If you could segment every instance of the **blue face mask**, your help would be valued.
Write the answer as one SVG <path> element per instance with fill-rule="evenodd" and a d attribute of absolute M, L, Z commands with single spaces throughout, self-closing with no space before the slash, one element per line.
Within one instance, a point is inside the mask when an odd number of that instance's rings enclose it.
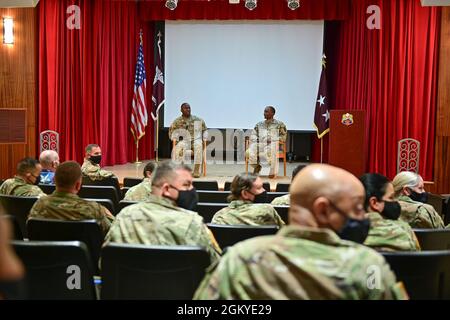
<path fill-rule="evenodd" d="M 330 201 L 331 206 L 338 212 L 346 218 L 346 222 L 340 231 L 336 232 L 341 239 L 351 241 L 362 244 L 364 242 L 368 235 L 370 227 L 370 220 L 366 218 L 361 220 L 356 219 L 348 217 L 347 214 L 340 209 Z"/>

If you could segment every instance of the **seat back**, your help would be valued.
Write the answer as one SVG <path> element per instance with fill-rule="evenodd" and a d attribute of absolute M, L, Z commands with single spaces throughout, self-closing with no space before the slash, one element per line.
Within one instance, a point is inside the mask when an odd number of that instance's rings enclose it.
<path fill-rule="evenodd" d="M 120 200 L 121 200 L 116 189 L 114 187 L 110 186 L 91 186 L 83 185 L 77 195 L 83 198 L 94 199 L 107 199 L 111 200 L 115 208 L 117 207 Z"/>
<path fill-rule="evenodd" d="M 450 229 L 413 229 L 417 237 L 422 250 L 424 251 L 427 250 L 450 250 Z"/>
<path fill-rule="evenodd" d="M 95 202 L 103 206 L 111 212 L 111 214 L 116 215 L 116 209 L 113 203 L 110 199 L 100 199 L 88 198 L 84 198 L 84 200 Z"/>
<path fill-rule="evenodd" d="M 422 252 L 381 252 L 396 275 L 398 281 L 402 281 L 411 299 L 417 300 L 420 299 L 450 299 L 450 251 L 426 251 Z"/>
<path fill-rule="evenodd" d="M 275 234 L 278 230 L 278 226 L 260 226 L 238 225 L 224 225 L 212 224 L 208 223 L 207 225 L 212 232 L 220 247 L 225 248 L 233 245 L 241 241 L 260 236 L 271 235 Z"/>
<path fill-rule="evenodd" d="M 197 206 L 196 211 L 199 215 L 203 217 L 205 223 L 209 223 L 212 219 L 216 212 L 228 206 L 228 203 L 201 203 L 199 202 Z"/>
<path fill-rule="evenodd" d="M 27 224 L 29 238 L 30 240 L 51 241 L 79 241 L 86 244 L 95 267 L 97 267 L 100 254 L 100 250 L 104 239 L 101 229 L 97 222 L 94 220 L 68 221 L 45 219 L 30 218 Z"/>
<path fill-rule="evenodd" d="M 200 181 L 195 180 L 193 181 L 193 185 L 196 189 L 197 190 L 204 190 L 215 191 L 219 191 L 218 182 L 216 181 Z"/>
<path fill-rule="evenodd" d="M 273 201 L 275 198 L 283 196 L 287 194 L 287 192 L 269 192 L 267 193 L 268 201 L 269 203 Z"/>
<path fill-rule="evenodd" d="M 220 203 L 225 203 L 227 202 L 227 198 L 230 194 L 230 192 L 228 191 L 213 191 L 201 190 L 197 190 L 197 193 L 199 198 L 199 202 Z"/>
<path fill-rule="evenodd" d="M 8 215 L 0 215 L 0 219 L 4 219 L 8 221 L 12 229 L 12 239 L 15 240 L 23 240 L 24 238 L 22 232 L 18 223 L 14 216 Z"/>
<path fill-rule="evenodd" d="M 77 241 L 71 242 L 52 242 L 30 241 L 13 241 L 12 245 L 16 253 L 24 264 L 26 271 L 26 281 L 28 294 L 28 298 L 34 300 L 70 300 L 74 299 L 95 300 L 95 292 L 93 274 L 93 266 L 85 244 Z"/>
<path fill-rule="evenodd" d="M 114 187 L 119 197 L 120 191 L 120 185 L 118 179 L 115 177 L 111 177 L 105 178 L 101 180 L 93 180 L 86 176 L 83 176 L 82 181 L 83 185 L 86 186 L 107 186 Z"/>
<path fill-rule="evenodd" d="M 288 193 L 289 191 L 290 183 L 277 183 L 275 192 L 281 192 Z"/>
<path fill-rule="evenodd" d="M 125 177 L 123 181 L 123 187 L 127 187 L 130 188 L 136 185 L 137 185 L 143 181 L 143 179 L 141 178 L 129 177 Z"/>
<path fill-rule="evenodd" d="M 0 202 L 8 215 L 14 216 L 14 217 L 18 224 L 24 238 L 28 238 L 27 233 L 26 222 L 28 218 L 31 209 L 34 204 L 38 199 L 37 197 L 25 197 L 5 195 L 0 195 Z"/>
<path fill-rule="evenodd" d="M 54 184 L 50 184 L 46 185 L 44 184 L 40 184 L 38 185 L 41 190 L 46 194 L 49 195 L 53 193 L 55 191 L 56 187 Z"/>
<path fill-rule="evenodd" d="M 121 210 L 130 205 L 138 203 L 137 201 L 133 201 L 121 200 L 119 203 L 118 210 L 118 212 L 119 214 Z"/>
<path fill-rule="evenodd" d="M 277 212 L 278 214 L 285 223 L 288 224 L 288 216 L 289 206 L 273 206 Z"/>
<path fill-rule="evenodd" d="M 124 199 L 126 194 L 131 187 L 125 187 L 121 188 L 121 199 Z"/>
<path fill-rule="evenodd" d="M 194 293 L 205 274 L 205 269 L 210 265 L 210 258 L 205 249 L 199 247 L 177 246 L 153 246 L 122 244 L 111 243 L 102 249 L 102 284 L 101 299 L 108 299 L 192 299 Z"/>

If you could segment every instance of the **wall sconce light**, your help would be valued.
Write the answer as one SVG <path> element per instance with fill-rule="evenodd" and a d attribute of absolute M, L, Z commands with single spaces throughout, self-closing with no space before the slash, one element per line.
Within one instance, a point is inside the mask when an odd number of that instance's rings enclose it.
<path fill-rule="evenodd" d="M 12 44 L 14 43 L 13 24 L 13 19 L 4 17 L 3 20 L 3 43 L 6 44 Z"/>

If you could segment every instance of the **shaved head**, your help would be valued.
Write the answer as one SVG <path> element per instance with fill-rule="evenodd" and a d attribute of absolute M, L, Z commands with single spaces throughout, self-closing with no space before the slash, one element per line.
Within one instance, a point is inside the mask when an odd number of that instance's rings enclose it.
<path fill-rule="evenodd" d="M 317 227 L 322 227 L 338 230 L 345 221 L 342 212 L 348 216 L 359 218 L 363 209 L 365 195 L 365 191 L 361 182 L 352 174 L 342 169 L 324 164 L 311 164 L 300 171 L 293 180 L 290 187 L 290 194 L 291 208 L 289 213 L 291 224 L 307 225 Z"/>

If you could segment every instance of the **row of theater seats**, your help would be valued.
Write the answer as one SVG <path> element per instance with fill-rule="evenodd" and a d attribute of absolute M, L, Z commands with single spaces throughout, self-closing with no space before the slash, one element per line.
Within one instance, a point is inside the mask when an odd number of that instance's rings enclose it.
<path fill-rule="evenodd" d="M 32 220 L 27 226 L 25 223 L 28 213 L 23 213 L 23 221 L 19 223 L 18 209 L 22 204 L 37 201 L 32 198 L 21 198 L 14 201 L 7 207 L 4 203 L 8 196 L 0 196 L 2 202 L 10 215 L 8 218 L 16 225 L 16 239 L 28 238 L 32 241 L 15 241 L 13 245 L 27 268 L 27 278 L 30 289 L 30 298 L 43 299 L 129 299 L 189 299 L 203 276 L 205 267 L 209 262 L 209 258 L 201 248 L 185 247 L 153 247 L 134 245 L 121 245 L 111 244 L 101 250 L 103 239 L 99 228 L 95 221 L 67 222 L 62 221 Z M 407 252 L 383 253 L 399 280 L 403 281 L 412 299 L 450 299 L 450 230 L 415 230 L 422 248 L 429 251 L 411 253 Z M 260 235 L 273 234 L 277 231 L 277 227 L 216 226 L 209 224 L 211 229 L 223 249 L 245 239 Z M 227 206 L 224 200 L 228 192 L 199 190 L 200 201 L 211 201 L 211 203 L 200 203 L 198 210 L 208 223 L 213 214 L 222 207 Z M 69 265 L 79 266 L 83 270 L 92 270 L 87 272 L 82 272 L 82 290 L 68 290 L 66 285 Z M 104 200 L 94 198 L 102 195 L 103 186 L 82 186 L 87 194 L 81 194 L 99 202 Z M 436 195 L 431 198 L 439 212 L 439 204 L 445 213 L 446 197 Z M 93 275 L 102 275 L 101 294 L 95 292 Z M 287 207 L 277 207 L 277 211 L 287 223 Z M 117 209 L 133 203 L 118 200 Z M 102 271 L 97 267 L 100 255 L 102 259 Z M 114 202 L 110 199 L 104 199 L 110 202 Z"/>
<path fill-rule="evenodd" d="M 108 244 L 105 248 L 100 247 L 100 240 L 96 249 L 88 248 L 95 242 L 83 237 L 90 233 L 79 230 L 78 241 L 14 241 L 13 246 L 26 267 L 30 299 L 94 299 L 100 297 L 104 299 L 190 299 L 200 282 L 209 263 L 209 255 L 201 248 L 191 247 L 150 246 L 122 244 Z M 434 249 L 429 247 L 433 242 L 437 249 L 442 249 L 445 244 L 447 250 L 442 250 L 415 252 L 382 252 L 399 280 L 403 281 L 411 299 L 450 299 L 450 230 L 415 230 L 424 249 Z M 209 226 L 221 245 L 226 248 L 226 241 L 230 241 L 229 245 L 243 238 L 275 233 L 278 229 L 271 227 Z M 60 234 L 62 239 L 70 238 L 69 227 L 54 226 L 52 231 L 43 227 L 46 222 L 38 222 L 30 224 L 29 234 L 45 234 L 45 239 L 49 239 L 53 235 Z M 68 266 L 78 266 L 82 271 L 81 290 L 69 290 L 67 286 Z M 94 275 L 100 275 L 101 293 L 95 295 L 94 286 Z M 64 224 L 90 224 L 91 231 L 99 227 L 93 222 L 60 222 Z M 95 262 L 101 255 L 101 272 L 96 266 Z M 92 255 L 92 250 L 96 250 L 96 254 Z"/>

